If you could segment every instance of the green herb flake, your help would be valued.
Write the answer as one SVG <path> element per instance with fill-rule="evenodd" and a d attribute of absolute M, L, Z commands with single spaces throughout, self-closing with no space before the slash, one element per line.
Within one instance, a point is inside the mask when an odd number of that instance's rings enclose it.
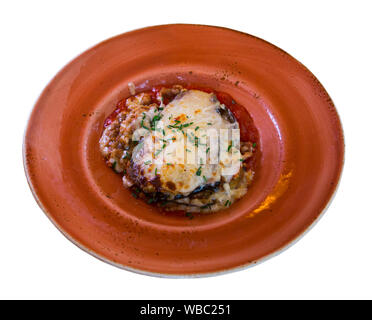
<path fill-rule="evenodd" d="M 202 169 L 201 165 L 196 172 L 196 175 L 199 176 L 201 175 L 201 170 L 202 172 L 201 167 Z"/>
<path fill-rule="evenodd" d="M 255 148 L 257 144 L 256 142 L 252 144 L 252 147 Z"/>
<path fill-rule="evenodd" d="M 145 114 L 143 114 L 144 116 L 141 122 L 141 127 L 147 129 L 145 130 L 149 130 L 150 132 L 150 130 L 146 125 L 145 127 L 144 122 Z"/>
<path fill-rule="evenodd" d="M 195 146 L 198 147 L 199 143 L 199 138 L 197 137 L 193 138 L 195 139 Z"/>
<path fill-rule="evenodd" d="M 151 121 L 150 123 L 151 127 L 151 128 L 154 132 L 156 129 L 156 123 L 163 117 L 160 115 L 155 115 Z"/>
<path fill-rule="evenodd" d="M 191 126 L 193 123 L 194 122 L 189 122 L 191 123 L 188 123 L 181 125 L 181 128 L 183 128 Z"/>

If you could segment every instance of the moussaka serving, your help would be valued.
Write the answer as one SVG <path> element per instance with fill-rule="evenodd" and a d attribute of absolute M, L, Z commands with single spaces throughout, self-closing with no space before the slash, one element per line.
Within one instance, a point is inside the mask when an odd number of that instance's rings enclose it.
<path fill-rule="evenodd" d="M 122 177 L 124 187 L 130 188 L 134 197 L 138 197 L 149 203 L 163 208 L 167 211 L 198 212 L 215 212 L 230 206 L 245 195 L 254 178 L 258 146 L 258 133 L 248 112 L 228 94 L 205 88 L 175 86 L 169 87 L 156 87 L 149 91 L 136 94 L 133 84 L 129 84 L 132 96 L 119 102 L 114 112 L 106 119 L 103 132 L 99 142 L 101 153 L 109 166 Z"/>

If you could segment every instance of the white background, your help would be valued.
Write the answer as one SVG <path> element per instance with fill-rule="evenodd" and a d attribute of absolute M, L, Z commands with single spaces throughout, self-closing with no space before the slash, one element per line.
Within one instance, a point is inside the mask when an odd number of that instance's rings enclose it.
<path fill-rule="evenodd" d="M 371 89 L 372 34 L 371 1 L 190 1 L 2 1 L 0 5 L 0 52 L 1 132 L 0 182 L 1 200 L 0 223 L 0 299 L 14 298 L 179 299 L 235 299 L 372 298 L 372 210 L 369 202 L 372 198 L 371 169 L 372 146 L 371 141 L 372 118 Z M 25 178 L 22 162 L 22 139 L 28 116 L 38 95 L 59 69 L 84 50 L 107 38 L 134 29 L 151 25 L 182 22 L 215 25 L 232 28 L 258 36 L 281 47 L 303 63 L 318 77 L 334 101 L 342 119 L 346 141 L 346 160 L 342 179 L 337 195 L 330 208 L 316 226 L 297 243 L 281 254 L 253 268 L 217 277 L 198 279 L 162 279 L 134 274 L 106 264 L 83 252 L 62 236 L 41 211 L 32 197 Z"/>

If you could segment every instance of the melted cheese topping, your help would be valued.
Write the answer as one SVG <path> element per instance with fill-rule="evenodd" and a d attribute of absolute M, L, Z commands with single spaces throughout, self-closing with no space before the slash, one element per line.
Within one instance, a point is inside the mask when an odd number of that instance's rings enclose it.
<path fill-rule="evenodd" d="M 188 90 L 181 93 L 159 113 L 155 131 L 150 131 L 145 135 L 142 143 L 134 151 L 132 160 L 134 166 L 140 168 L 139 172 L 146 180 L 150 181 L 160 177 L 160 184 L 163 191 L 169 194 L 187 196 L 193 191 L 206 184 L 212 185 L 229 181 L 233 175 L 224 175 L 222 169 L 226 164 L 220 158 L 215 164 L 211 160 L 211 156 L 219 153 L 218 147 L 209 143 L 207 131 L 213 127 L 218 135 L 221 129 L 239 129 L 239 123 L 235 120 L 227 119 L 221 115 L 225 108 L 216 98 L 214 94 L 195 90 Z M 237 158 L 241 157 L 238 141 L 233 151 Z M 225 143 L 231 143 L 231 137 L 226 139 Z"/>

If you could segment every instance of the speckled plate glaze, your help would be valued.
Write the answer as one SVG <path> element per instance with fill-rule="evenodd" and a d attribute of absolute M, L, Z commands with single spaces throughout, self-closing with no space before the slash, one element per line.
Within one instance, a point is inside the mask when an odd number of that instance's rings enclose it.
<path fill-rule="evenodd" d="M 309 228 L 325 209 L 334 192 L 342 170 L 344 154 L 344 140 L 339 118 L 330 97 L 312 73 L 287 53 L 267 42 L 247 34 L 224 28 L 195 25 L 162 25 L 128 32 L 103 42 L 83 53 L 62 69 L 48 85 L 36 103 L 27 126 L 24 143 L 24 161 L 26 174 L 32 191 L 39 205 L 59 230 L 76 245 L 98 258 L 123 268 L 146 274 L 166 276 L 201 276 L 221 273 L 254 264 L 285 248 Z M 113 110 L 117 101 L 130 95 L 127 86 L 130 81 L 135 83 L 137 90 L 150 89 L 153 85 L 191 84 L 205 86 L 228 93 L 249 110 L 259 131 L 260 163 L 254 183 L 244 198 L 230 208 L 217 213 L 190 218 L 162 214 L 155 208 L 131 196 L 130 192 L 122 186 L 121 177 L 106 166 L 100 154 L 98 143 L 105 119 Z"/>

